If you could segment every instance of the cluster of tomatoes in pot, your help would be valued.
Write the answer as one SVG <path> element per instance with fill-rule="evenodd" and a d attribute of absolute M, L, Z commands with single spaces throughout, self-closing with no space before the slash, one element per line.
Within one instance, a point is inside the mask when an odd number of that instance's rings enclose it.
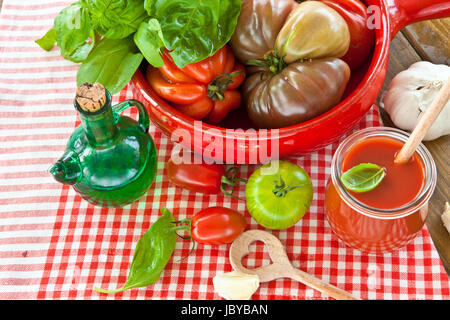
<path fill-rule="evenodd" d="M 199 62 L 189 64 L 182 68 L 177 67 L 166 49 L 162 55 L 164 65 L 159 68 L 149 67 L 146 76 L 151 87 L 160 96 L 181 112 L 191 118 L 218 126 L 229 113 L 241 105 L 245 106 L 250 119 L 256 128 L 279 128 L 297 124 L 311 119 L 327 111 L 339 103 L 343 95 L 352 71 L 360 67 L 372 52 L 375 38 L 374 31 L 368 27 L 368 9 L 360 0 L 326 0 L 298 2 L 294 0 L 247 0 L 242 3 L 241 12 L 233 35 L 229 43 L 208 58 Z"/>
<path fill-rule="evenodd" d="M 231 110 L 238 108 L 241 104 L 241 94 L 237 89 L 243 82 L 245 78 L 245 69 L 243 65 L 235 61 L 235 57 L 230 48 L 226 45 L 220 49 L 212 56 L 199 62 L 189 64 L 182 68 L 177 67 L 170 56 L 169 52 L 165 50 L 162 56 L 164 64 L 161 68 L 148 67 L 146 76 L 150 85 L 159 96 L 172 103 L 174 107 L 186 115 L 196 120 L 202 120 L 211 124 L 219 124 Z"/>

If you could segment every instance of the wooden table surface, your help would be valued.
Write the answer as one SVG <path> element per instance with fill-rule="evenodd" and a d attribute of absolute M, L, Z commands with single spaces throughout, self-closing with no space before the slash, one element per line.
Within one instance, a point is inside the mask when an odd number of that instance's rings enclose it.
<path fill-rule="evenodd" d="M 400 72 L 406 69 L 412 64 L 417 61 L 424 60 L 439 64 L 450 65 L 450 18 L 443 19 L 429 20 L 410 25 L 400 31 L 393 40 L 391 44 L 389 67 L 383 90 L 387 87 L 394 76 Z M 433 241 L 439 253 L 444 266 L 450 277 L 450 235 L 443 225 L 441 217 L 446 201 L 450 202 L 450 167 L 449 163 L 450 149 L 450 136 L 446 136 L 433 141 L 424 143 L 432 154 L 437 166 L 438 177 L 436 189 L 429 203 L 429 215 L 426 222 L 429 231 Z M 383 117 L 384 124 L 388 126 L 393 126 L 387 114 L 380 110 Z"/>
<path fill-rule="evenodd" d="M 398 33 L 391 43 L 389 67 L 383 89 L 384 90 L 396 74 L 406 69 L 413 63 L 422 60 L 430 61 L 430 62 L 450 65 L 450 18 L 442 19 L 430 20 L 413 24 L 405 28 Z M 449 163 L 450 147 L 450 135 L 430 142 L 426 142 L 425 144 L 433 155 L 437 166 L 438 176 L 437 186 L 434 194 L 430 201 L 429 208 L 429 214 L 426 224 L 446 270 L 450 277 L 450 235 L 442 224 L 441 217 L 446 201 L 450 201 L 450 167 Z M 383 118 L 384 124 L 388 126 L 392 126 L 389 116 L 381 110 Z M 0 0 L 0 9 L 1 11 L 2 0 Z"/>

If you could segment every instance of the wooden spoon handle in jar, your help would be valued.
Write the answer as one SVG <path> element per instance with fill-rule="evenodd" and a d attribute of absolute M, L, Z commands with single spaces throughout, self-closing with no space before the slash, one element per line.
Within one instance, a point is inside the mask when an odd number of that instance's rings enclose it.
<path fill-rule="evenodd" d="M 450 97 L 450 77 L 444 84 L 438 94 L 427 109 L 418 123 L 410 136 L 394 160 L 395 163 L 398 164 L 406 163 L 411 157 L 414 153 L 417 147 L 421 142 L 425 136 L 427 132 L 434 122 L 440 113 L 447 103 Z"/>
<path fill-rule="evenodd" d="M 348 292 L 341 289 L 323 281 L 309 274 L 298 269 L 292 268 L 289 273 L 289 277 L 294 280 L 301 282 L 310 287 L 315 289 L 324 294 L 337 300 L 362 300 L 352 295 Z"/>

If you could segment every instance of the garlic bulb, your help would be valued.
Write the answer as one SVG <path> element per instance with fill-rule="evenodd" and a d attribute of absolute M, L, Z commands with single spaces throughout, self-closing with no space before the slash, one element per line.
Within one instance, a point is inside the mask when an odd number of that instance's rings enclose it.
<path fill-rule="evenodd" d="M 248 300 L 256 291 L 259 287 L 259 278 L 257 275 L 247 274 L 236 271 L 216 275 L 213 279 L 214 290 L 222 297 L 228 300 Z"/>
<path fill-rule="evenodd" d="M 380 104 L 390 116 L 392 121 L 398 128 L 412 132 L 421 116 L 432 102 L 435 97 L 445 82 L 450 76 L 450 67 L 446 65 L 439 65 L 424 61 L 413 63 L 407 70 L 398 73 L 392 80 L 387 90 L 382 97 Z M 433 140 L 445 135 L 450 134 L 450 100 L 444 108 L 425 136 L 424 140 Z"/>

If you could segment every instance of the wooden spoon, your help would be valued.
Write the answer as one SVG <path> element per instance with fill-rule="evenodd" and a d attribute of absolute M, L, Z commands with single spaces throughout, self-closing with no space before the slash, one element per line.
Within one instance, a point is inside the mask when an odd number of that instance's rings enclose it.
<path fill-rule="evenodd" d="M 249 230 L 240 235 L 232 244 L 230 250 L 230 261 L 233 268 L 237 271 L 248 274 L 256 274 L 259 278 L 260 282 L 266 282 L 280 278 L 289 278 L 303 283 L 329 296 L 338 300 L 360 300 L 349 293 L 343 290 L 329 284 L 311 275 L 293 267 L 288 258 L 285 250 L 279 239 L 270 233 L 260 230 Z M 253 269 L 248 269 L 243 266 L 241 262 L 242 258 L 249 253 L 249 245 L 255 241 L 263 241 L 268 248 L 269 255 L 273 263 L 268 265 Z"/>
<path fill-rule="evenodd" d="M 399 164 L 407 163 L 415 152 L 416 149 L 423 139 L 427 132 L 434 122 L 439 115 L 442 110 L 447 103 L 450 97 L 450 77 L 445 83 L 435 98 L 425 112 L 413 131 L 408 139 L 394 160 L 394 163 Z"/>

